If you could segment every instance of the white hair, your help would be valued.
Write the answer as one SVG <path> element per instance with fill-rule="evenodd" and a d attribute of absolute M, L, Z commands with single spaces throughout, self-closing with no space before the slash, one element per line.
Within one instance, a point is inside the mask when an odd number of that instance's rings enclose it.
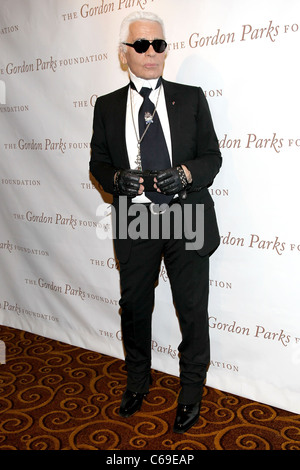
<path fill-rule="evenodd" d="M 163 38 L 160 39 L 165 39 L 165 31 L 164 24 L 161 18 L 157 15 L 150 12 L 138 11 L 130 14 L 124 18 L 121 24 L 119 36 L 119 44 L 120 50 L 125 51 L 127 47 L 122 44 L 128 40 L 129 32 L 129 28 L 131 24 L 137 21 L 151 21 L 159 23 L 161 25 L 163 33 Z"/>

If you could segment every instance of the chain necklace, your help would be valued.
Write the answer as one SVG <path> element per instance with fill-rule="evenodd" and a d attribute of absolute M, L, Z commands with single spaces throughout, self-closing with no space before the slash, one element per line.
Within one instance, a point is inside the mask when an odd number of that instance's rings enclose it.
<path fill-rule="evenodd" d="M 133 124 L 137 141 L 137 150 L 138 148 L 137 156 L 135 162 L 137 166 L 136 169 L 138 170 L 142 170 L 140 146 L 143 139 L 150 126 L 153 121 L 154 116 L 157 110 L 158 101 L 160 96 L 162 85 L 160 85 L 158 93 L 158 95 L 155 107 L 153 114 L 146 118 L 148 123 L 141 137 L 139 138 L 135 124 L 133 112 L 132 95 L 132 89 L 130 89 L 130 94 L 131 112 Z"/>

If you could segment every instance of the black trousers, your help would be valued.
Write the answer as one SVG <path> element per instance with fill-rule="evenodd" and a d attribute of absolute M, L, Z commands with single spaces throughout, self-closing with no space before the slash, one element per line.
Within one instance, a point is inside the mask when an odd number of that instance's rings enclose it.
<path fill-rule="evenodd" d="M 209 263 L 209 256 L 200 257 L 196 251 L 186 250 L 184 238 L 176 239 L 174 235 L 174 231 L 171 226 L 170 238 L 166 239 L 140 239 L 132 240 L 132 246 L 129 259 L 126 263 L 120 263 L 120 272 L 121 294 L 120 305 L 122 310 L 121 315 L 121 323 L 128 377 L 127 382 L 127 389 L 145 394 L 149 391 L 151 362 L 151 328 L 155 286 L 158 278 L 162 256 L 165 264 L 170 282 L 174 303 L 177 311 L 182 337 L 182 341 L 178 348 L 180 355 L 180 373 L 181 389 L 178 399 L 178 403 L 189 404 L 201 401 L 203 386 L 210 357 L 208 317 Z M 170 307 L 169 315 L 175 315 L 175 311 Z M 153 217 L 163 217 L 161 214 Z"/>

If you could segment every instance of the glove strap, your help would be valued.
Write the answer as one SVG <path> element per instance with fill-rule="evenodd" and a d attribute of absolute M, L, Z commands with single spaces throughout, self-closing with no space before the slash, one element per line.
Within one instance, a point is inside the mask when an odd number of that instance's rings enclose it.
<path fill-rule="evenodd" d="M 114 175 L 113 194 L 114 193 L 115 195 L 119 194 L 119 180 L 120 170 L 117 170 Z"/>
<path fill-rule="evenodd" d="M 180 180 L 182 184 L 183 188 L 184 188 L 188 185 L 188 181 L 184 171 L 182 167 L 181 166 L 177 166 L 177 169 L 179 174 Z"/>

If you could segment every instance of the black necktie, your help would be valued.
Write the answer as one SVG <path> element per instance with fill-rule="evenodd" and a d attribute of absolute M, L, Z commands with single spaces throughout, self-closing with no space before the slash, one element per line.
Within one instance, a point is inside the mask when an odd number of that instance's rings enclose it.
<path fill-rule="evenodd" d="M 171 166 L 170 158 L 168 150 L 162 128 L 157 112 L 156 112 L 147 131 L 144 136 L 141 142 L 140 147 L 142 167 L 143 170 L 160 170 L 168 168 Z M 144 101 L 139 111 L 139 128 L 140 138 L 141 138 L 147 126 L 147 118 L 150 118 L 153 114 L 155 108 L 154 105 L 149 98 L 152 89 L 143 87 L 140 92 L 144 99 Z M 167 196 L 155 191 L 153 192 L 145 192 L 146 196 L 153 202 L 158 204 L 169 203 L 173 196 Z M 160 82 L 159 80 L 158 85 L 159 87 Z"/>

